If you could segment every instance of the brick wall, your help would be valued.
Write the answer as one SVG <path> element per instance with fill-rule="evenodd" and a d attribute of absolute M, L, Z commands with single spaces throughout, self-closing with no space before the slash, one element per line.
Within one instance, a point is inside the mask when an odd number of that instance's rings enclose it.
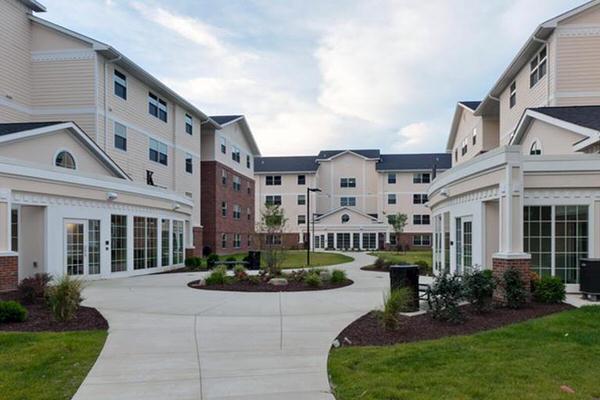
<path fill-rule="evenodd" d="M 526 258 L 511 259 L 505 258 L 493 258 L 492 263 L 492 273 L 497 282 L 502 282 L 504 272 L 511 268 L 515 268 L 521 272 L 522 277 L 525 289 L 529 292 L 531 284 L 530 279 L 530 259 Z M 498 284 L 494 294 L 494 301 L 500 303 L 504 303 L 504 290 L 501 284 Z"/>
<path fill-rule="evenodd" d="M 431 244 L 433 239 L 431 232 L 423 233 L 409 233 L 405 232 L 400 234 L 399 244 L 400 244 L 403 250 L 417 250 L 422 249 L 424 250 L 431 249 L 432 245 L 426 246 L 417 246 L 413 244 L 413 237 L 421 235 L 429 235 Z M 399 247 L 397 245 L 387 244 L 386 246 L 386 250 L 395 250 Z"/>
<path fill-rule="evenodd" d="M 228 254 L 248 251 L 255 241 L 251 239 L 252 245 L 248 245 L 248 238 L 254 235 L 255 229 L 255 214 L 254 209 L 255 203 L 255 184 L 253 180 L 237 173 L 232 169 L 215 161 L 202 161 L 201 166 L 201 189 L 202 193 L 201 218 L 203 228 L 202 237 L 202 246 L 207 247 L 218 254 Z M 233 176 L 239 176 L 241 184 L 241 190 L 237 193 L 233 188 Z M 239 205 L 241 209 L 241 216 L 238 221 L 233 218 L 234 205 Z M 234 248 L 233 243 L 235 234 L 241 234 L 241 247 Z M 227 217 L 222 217 L 221 205 L 223 201 L 227 202 Z M 222 234 L 227 234 L 227 247 L 222 247 Z M 227 181 L 225 185 L 221 181 L 223 169 L 227 175 Z M 250 218 L 248 218 L 248 208 L 250 208 Z M 250 185 L 250 193 L 247 192 L 248 185 Z"/>
<path fill-rule="evenodd" d="M 0 256 L 0 291 L 13 290 L 17 288 L 18 282 L 18 256 Z"/>

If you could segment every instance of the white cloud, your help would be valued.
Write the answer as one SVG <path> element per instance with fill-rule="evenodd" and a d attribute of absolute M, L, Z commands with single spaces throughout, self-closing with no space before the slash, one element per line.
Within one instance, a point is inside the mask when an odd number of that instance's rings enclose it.
<path fill-rule="evenodd" d="M 429 122 L 416 122 L 403 127 L 397 134 L 396 140 L 392 145 L 392 150 L 398 152 L 423 152 L 430 148 L 432 142 L 440 141 L 440 133 L 436 126 Z"/>

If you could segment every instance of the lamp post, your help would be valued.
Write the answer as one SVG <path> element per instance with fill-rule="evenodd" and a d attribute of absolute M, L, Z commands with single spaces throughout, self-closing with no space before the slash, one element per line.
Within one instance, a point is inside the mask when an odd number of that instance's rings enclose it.
<path fill-rule="evenodd" d="M 321 192 L 321 189 L 317 188 L 313 188 L 307 187 L 306 201 L 307 209 L 306 215 L 307 221 L 306 220 L 307 232 L 307 266 L 310 266 L 310 256 L 311 244 L 310 221 L 310 193 L 313 192 Z"/>

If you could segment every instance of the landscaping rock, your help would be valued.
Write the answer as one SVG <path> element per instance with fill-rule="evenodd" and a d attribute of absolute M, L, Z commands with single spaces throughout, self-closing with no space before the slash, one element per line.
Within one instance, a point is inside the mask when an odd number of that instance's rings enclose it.
<path fill-rule="evenodd" d="M 322 281 L 327 281 L 331 280 L 331 277 L 332 275 L 330 271 L 326 270 L 327 271 L 321 271 L 319 275 Z"/>
<path fill-rule="evenodd" d="M 268 283 L 275 286 L 284 286 L 288 285 L 288 283 L 287 279 L 283 278 L 271 278 Z"/>
<path fill-rule="evenodd" d="M 574 389 L 573 389 L 569 386 L 566 385 L 562 385 L 560 388 L 562 392 L 573 394 L 575 394 L 576 393 Z"/>
<path fill-rule="evenodd" d="M 338 339 L 335 339 L 332 344 L 332 345 L 334 348 L 338 348 L 340 347 L 340 343 Z"/>

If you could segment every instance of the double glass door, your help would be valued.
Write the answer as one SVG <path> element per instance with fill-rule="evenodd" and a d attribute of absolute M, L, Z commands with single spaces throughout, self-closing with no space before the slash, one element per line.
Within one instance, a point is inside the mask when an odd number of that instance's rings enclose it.
<path fill-rule="evenodd" d="M 463 217 L 461 218 L 456 218 L 456 270 L 457 274 L 462 274 L 471 270 L 472 266 L 472 217 Z"/>
<path fill-rule="evenodd" d="M 64 221 L 64 249 L 65 271 L 68 275 L 74 276 L 91 275 L 95 275 L 100 273 L 100 220 L 80 220 L 70 219 Z"/>

